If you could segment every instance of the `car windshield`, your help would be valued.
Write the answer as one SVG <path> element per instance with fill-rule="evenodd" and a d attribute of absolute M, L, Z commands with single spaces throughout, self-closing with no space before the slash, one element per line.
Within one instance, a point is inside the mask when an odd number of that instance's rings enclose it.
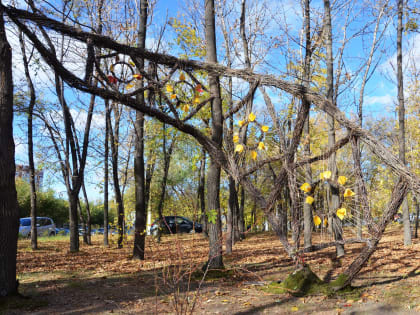
<path fill-rule="evenodd" d="M 20 225 L 23 226 L 30 226 L 31 224 L 31 220 L 29 219 L 20 219 Z"/>

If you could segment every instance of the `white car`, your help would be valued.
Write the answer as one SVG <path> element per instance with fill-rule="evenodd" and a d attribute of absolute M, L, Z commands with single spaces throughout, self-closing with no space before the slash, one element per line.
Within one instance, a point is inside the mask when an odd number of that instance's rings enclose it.
<path fill-rule="evenodd" d="M 37 228 L 37 232 L 38 236 L 55 236 L 56 234 L 56 227 L 54 222 L 51 218 L 45 217 L 37 217 L 36 220 Z M 25 218 L 21 218 L 20 221 L 19 234 L 24 237 L 30 237 L 31 229 L 31 217 L 27 217 Z"/>

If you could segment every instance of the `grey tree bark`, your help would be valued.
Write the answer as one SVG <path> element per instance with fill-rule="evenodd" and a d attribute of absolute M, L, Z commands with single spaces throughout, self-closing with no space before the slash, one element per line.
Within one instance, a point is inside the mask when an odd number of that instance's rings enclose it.
<path fill-rule="evenodd" d="M 157 211 L 158 211 L 158 215 L 160 222 L 163 222 L 163 211 L 166 194 L 166 189 L 169 172 L 171 159 L 176 140 L 176 133 L 172 138 L 169 148 L 167 148 L 167 129 L 166 124 L 163 124 L 163 141 L 162 145 L 163 159 L 163 174 L 162 179 L 160 185 L 160 193 Z M 157 231 L 157 241 L 160 242 L 161 233 L 159 228 Z"/>
<path fill-rule="evenodd" d="M 30 100 L 28 106 L 27 131 L 28 143 L 28 152 L 29 170 L 30 178 L 29 176 L 30 191 L 31 195 L 30 199 L 31 213 L 30 211 L 31 219 L 31 246 L 32 250 L 37 250 L 37 227 L 36 223 L 37 211 L 37 197 L 35 175 L 35 168 L 33 146 L 33 113 L 36 100 L 36 94 L 32 79 L 29 70 L 29 62 L 26 54 L 26 50 L 23 36 L 22 32 L 19 32 L 19 39 L 26 80 L 28 87 L 30 96 Z"/>
<path fill-rule="evenodd" d="M 413 196 L 413 202 L 415 206 L 416 210 L 415 225 L 414 234 L 414 238 L 418 238 L 418 232 L 419 222 L 420 210 L 420 206 L 417 198 L 414 192 L 412 192 Z"/>
<path fill-rule="evenodd" d="M 311 36 L 310 13 L 310 0 L 304 0 L 304 21 L 305 43 L 305 53 L 303 79 L 304 80 L 303 84 L 307 89 L 309 86 L 311 75 L 311 59 L 312 53 Z M 313 226 L 312 205 L 305 202 L 303 211 L 304 223 L 304 248 L 310 248 L 312 245 L 312 230 Z M 304 131 L 305 136 L 304 141 L 304 153 L 306 157 L 310 157 L 311 153 L 310 146 L 310 127 L 309 125 L 310 117 L 309 113 L 307 119 L 305 120 Z M 309 163 L 305 168 L 305 180 L 308 184 L 312 182 L 312 173 L 311 166 Z M 304 97 L 301 102 L 308 102 Z M 306 104 L 303 106 L 310 106 L 310 104 Z"/>
<path fill-rule="evenodd" d="M 405 115 L 404 92 L 403 80 L 402 57 L 402 51 L 403 13 L 403 0 L 398 0 L 398 15 L 397 38 L 397 71 L 398 93 L 398 110 L 399 132 L 398 136 L 399 140 L 399 159 L 405 166 L 406 162 L 405 153 L 406 149 L 405 140 Z M 411 237 L 411 230 L 409 216 L 409 211 L 408 202 L 405 198 L 402 205 L 403 216 L 404 236 L 404 245 L 407 246 L 412 244 Z"/>
<path fill-rule="evenodd" d="M 4 22 L 3 11 L 0 1 L 0 104 L 0 297 L 9 296 L 17 293 L 16 267 L 17 244 L 19 221 L 19 213 L 17 203 L 17 197 L 15 183 L 15 149 L 13 137 L 13 89 L 12 66 L 12 51 L 7 39 Z"/>
<path fill-rule="evenodd" d="M 144 259 L 147 214 L 145 180 L 144 155 L 144 138 L 145 134 L 144 123 L 144 114 L 137 111 L 136 113 L 135 130 L 136 135 L 135 146 L 134 172 L 135 182 L 135 209 L 136 213 L 135 226 L 135 235 L 133 251 L 133 258 Z M 145 49 L 146 43 L 147 22 L 148 14 L 148 5 L 147 0 L 140 0 L 140 17 L 138 33 L 138 47 Z M 144 93 L 142 91 L 136 95 L 136 101 L 144 105 L 145 105 Z M 144 71 L 144 59 L 138 57 L 136 61 L 140 71 Z M 139 88 L 143 87 L 143 82 L 141 79 L 139 83 Z"/>
<path fill-rule="evenodd" d="M 109 246 L 109 233 L 108 229 L 109 221 L 109 204 L 108 202 L 109 198 L 109 193 L 108 191 L 109 185 L 109 130 L 110 114 L 109 101 L 105 100 L 105 130 L 104 153 L 104 231 L 103 242 L 104 246 Z"/>
<path fill-rule="evenodd" d="M 332 28 L 331 17 L 331 6 L 329 0 L 324 0 L 324 20 L 325 38 L 326 52 L 327 74 L 327 79 L 326 83 L 327 87 L 327 98 L 335 107 L 336 105 L 333 100 L 334 92 L 334 81 L 333 58 Z M 329 213 L 332 232 L 336 241 L 342 241 L 342 225 L 341 221 L 337 216 L 335 212 L 339 208 L 340 204 L 339 191 L 338 187 L 334 187 L 333 185 L 329 185 Z M 335 127 L 335 121 L 334 116 L 328 115 L 327 119 L 328 125 L 328 148 L 333 148 L 336 142 Z M 336 155 L 334 152 L 329 159 L 328 164 L 329 172 L 331 170 L 333 182 L 337 179 L 338 172 L 336 164 Z M 345 254 L 343 244 L 336 244 L 336 252 L 338 258 Z"/>
<path fill-rule="evenodd" d="M 202 150 L 202 155 L 200 163 L 199 174 L 199 178 L 197 192 L 197 203 L 201 213 L 201 220 L 203 232 L 206 236 L 208 236 L 207 225 L 208 227 L 207 221 L 205 199 L 205 180 L 206 158 L 206 152 L 204 148 Z"/>
<path fill-rule="evenodd" d="M 211 213 L 211 220 L 208 221 L 209 245 L 209 257 L 207 267 L 210 269 L 216 269 L 223 268 L 222 247 L 221 215 L 220 202 L 220 178 L 221 168 L 219 163 L 212 157 L 210 163 L 207 179 L 207 202 L 208 212 Z M 221 99 L 219 78 L 213 74 L 209 74 L 209 84 L 211 96 L 215 97 L 211 102 L 211 122 L 212 140 L 221 150 L 223 138 L 223 126 L 222 103 Z M 205 29 L 206 51 L 206 62 L 217 63 L 215 20 L 214 0 L 205 0 Z"/>

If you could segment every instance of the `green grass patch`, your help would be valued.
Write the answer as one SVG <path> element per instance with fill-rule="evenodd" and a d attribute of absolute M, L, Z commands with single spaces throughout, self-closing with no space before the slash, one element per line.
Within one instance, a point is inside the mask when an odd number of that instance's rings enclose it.
<path fill-rule="evenodd" d="M 205 276 L 205 280 L 209 280 L 226 279 L 233 278 L 234 274 L 235 274 L 234 270 L 230 269 L 211 269 L 209 270 L 208 270 Z M 196 270 L 198 271 L 193 272 L 192 277 L 193 280 L 201 280 L 203 277 L 205 273 L 201 270 Z"/>

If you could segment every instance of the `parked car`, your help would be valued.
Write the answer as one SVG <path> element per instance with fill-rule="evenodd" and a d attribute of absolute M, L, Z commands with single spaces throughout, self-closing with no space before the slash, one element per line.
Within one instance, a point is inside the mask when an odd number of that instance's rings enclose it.
<path fill-rule="evenodd" d="M 70 233 L 69 229 L 65 228 L 56 228 L 56 235 L 68 235 Z"/>
<path fill-rule="evenodd" d="M 154 221 L 152 225 L 150 230 L 153 236 L 158 234 L 158 229 L 160 228 L 163 234 L 184 233 L 190 233 L 194 232 L 201 233 L 202 231 L 202 226 L 200 223 L 194 222 L 184 217 L 178 216 L 165 216 L 159 223 L 159 219 Z"/>
<path fill-rule="evenodd" d="M 42 236 L 55 236 L 56 234 L 56 227 L 54 222 L 51 218 L 45 217 L 37 217 L 36 220 L 37 231 L 37 235 Z M 31 229 L 31 217 L 27 217 L 25 218 L 21 218 L 20 221 L 19 234 L 23 236 L 24 237 L 30 237 Z"/>
<path fill-rule="evenodd" d="M 92 232 L 92 235 L 97 235 L 102 234 L 103 236 L 104 232 L 104 228 L 97 228 L 99 229 L 94 229 L 90 232 Z"/>

